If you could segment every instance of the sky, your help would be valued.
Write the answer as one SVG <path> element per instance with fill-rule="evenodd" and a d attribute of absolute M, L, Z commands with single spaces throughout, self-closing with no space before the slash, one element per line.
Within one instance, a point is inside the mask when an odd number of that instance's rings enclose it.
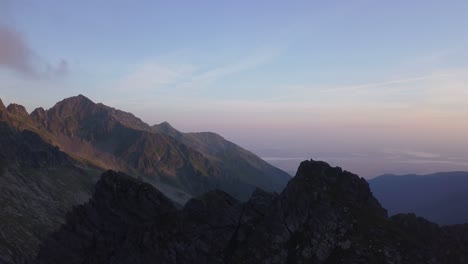
<path fill-rule="evenodd" d="M 165 121 L 182 131 L 213 131 L 251 150 L 284 169 L 293 170 L 301 159 L 309 158 L 324 159 L 369 177 L 384 173 L 426 173 L 445 170 L 468 170 L 468 15 L 467 1 L 253 1 L 141 1 L 119 0 L 110 1 L 0 0 L 0 97 L 5 103 L 18 102 L 30 111 L 39 106 L 49 108 L 63 98 L 82 94 L 93 100 L 133 113 L 151 125 Z"/>

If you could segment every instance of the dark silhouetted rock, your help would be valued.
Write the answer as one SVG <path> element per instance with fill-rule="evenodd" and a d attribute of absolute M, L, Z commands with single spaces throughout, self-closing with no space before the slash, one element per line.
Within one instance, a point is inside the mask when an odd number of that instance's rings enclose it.
<path fill-rule="evenodd" d="M 45 242 L 37 259 L 37 263 L 158 263 L 445 263 L 466 263 L 468 252 L 468 227 L 462 226 L 440 227 L 414 215 L 399 215 L 388 219 L 385 211 L 372 195 L 366 181 L 351 173 L 334 168 L 323 162 L 305 161 L 300 166 L 296 175 L 280 195 L 256 189 L 249 201 L 242 203 L 221 191 L 212 191 L 190 201 L 180 210 L 175 209 L 169 200 L 151 186 L 115 172 L 108 172 L 103 175 L 90 202 L 73 210 L 67 218 L 67 223 Z"/>

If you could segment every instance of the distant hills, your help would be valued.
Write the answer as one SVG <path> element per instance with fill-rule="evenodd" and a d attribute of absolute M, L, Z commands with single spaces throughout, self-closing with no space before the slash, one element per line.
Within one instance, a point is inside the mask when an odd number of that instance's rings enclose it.
<path fill-rule="evenodd" d="M 427 175 L 404 175 L 400 176 L 392 175 L 385 175 L 369 180 L 370 187 L 376 197 L 389 212 L 390 215 L 401 213 L 415 213 L 418 215 L 440 224 L 455 224 L 468 223 L 468 172 L 445 172 Z"/>
<path fill-rule="evenodd" d="M 214 133 L 181 133 L 165 123 L 151 127 L 133 115 L 92 101 L 81 95 L 62 100 L 48 110 L 41 108 L 36 109 L 29 114 L 23 106 L 16 104 L 5 105 L 0 101 L 0 263 L 26 263 L 34 256 L 41 240 L 63 223 L 65 215 L 72 207 L 88 200 L 91 196 L 95 183 L 103 171 L 110 169 L 121 171 L 154 185 L 180 207 L 190 198 L 215 189 L 220 189 L 241 200 L 247 200 L 255 188 L 259 187 L 271 191 L 281 191 L 290 178 L 288 174 L 272 166 L 248 151 Z"/>

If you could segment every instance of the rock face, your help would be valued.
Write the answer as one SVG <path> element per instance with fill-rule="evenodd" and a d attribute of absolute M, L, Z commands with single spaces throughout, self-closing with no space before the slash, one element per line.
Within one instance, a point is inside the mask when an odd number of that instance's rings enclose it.
<path fill-rule="evenodd" d="M 37 263 L 155 263 L 260 263 L 466 263 L 468 259 L 468 226 L 441 227 L 413 215 L 399 215 L 388 219 L 386 211 L 373 196 L 366 181 L 351 173 L 334 168 L 323 162 L 305 161 L 300 166 L 296 175 L 281 194 L 270 193 L 257 189 L 249 200 L 243 204 L 222 191 L 212 191 L 190 201 L 180 210 L 176 209 L 168 199 L 153 187 L 122 174 L 109 171 L 102 176 L 90 201 L 76 208 L 68 215 L 66 224 L 57 232 L 45 241 L 36 260 Z"/>

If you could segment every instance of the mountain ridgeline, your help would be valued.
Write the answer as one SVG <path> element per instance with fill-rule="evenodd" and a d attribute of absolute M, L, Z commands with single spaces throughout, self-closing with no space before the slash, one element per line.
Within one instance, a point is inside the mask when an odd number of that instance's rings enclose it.
<path fill-rule="evenodd" d="M 468 262 L 468 225 L 440 227 L 412 214 L 400 215 L 388 218 L 386 211 L 373 196 L 366 181 L 351 173 L 330 166 L 326 163 L 311 160 L 302 162 L 295 176 L 280 195 L 257 189 L 246 203 L 239 201 L 223 191 L 212 191 L 191 200 L 181 209 L 177 209 L 170 200 L 154 187 L 127 175 L 110 171 L 103 174 L 90 201 L 70 212 L 64 225 L 44 242 L 36 260 L 37 264 L 72 263 L 117 263 L 121 264 L 170 263 L 358 263 L 420 263 L 459 264 Z"/>
<path fill-rule="evenodd" d="M 133 115 L 101 104 L 96 104 L 84 96 L 80 95 L 59 102 L 49 110 L 38 108 L 28 115 L 26 111 L 19 111 L 23 119 L 28 120 L 31 127 L 46 139 L 80 162 L 103 169 L 119 170 L 143 178 L 153 184 L 164 183 L 179 188 L 190 195 L 198 195 L 215 188 L 222 189 L 240 199 L 247 199 L 256 186 L 273 191 L 280 191 L 290 178 L 288 174 L 270 165 L 250 152 L 213 133 L 181 133 L 165 123 L 151 127 Z"/>
<path fill-rule="evenodd" d="M 111 169 L 121 171 L 154 185 L 180 207 L 190 198 L 215 189 L 220 189 L 241 200 L 247 200 L 252 192 L 257 186 L 270 191 L 280 191 L 287 183 L 290 178 L 288 174 L 270 165 L 251 153 L 213 133 L 198 133 L 202 138 L 172 130 L 180 136 L 176 136 L 158 130 L 158 126 L 151 127 L 133 115 L 101 104 L 96 104 L 84 96 L 80 95 L 60 101 L 50 109 L 37 108 L 30 115 L 22 105 L 11 104 L 6 107 L 0 100 L 0 243 L 0 263 L 29 263 L 36 254 L 40 242 L 64 222 L 66 213 L 75 206 L 86 202 L 91 196 L 94 186 L 102 172 Z"/>

